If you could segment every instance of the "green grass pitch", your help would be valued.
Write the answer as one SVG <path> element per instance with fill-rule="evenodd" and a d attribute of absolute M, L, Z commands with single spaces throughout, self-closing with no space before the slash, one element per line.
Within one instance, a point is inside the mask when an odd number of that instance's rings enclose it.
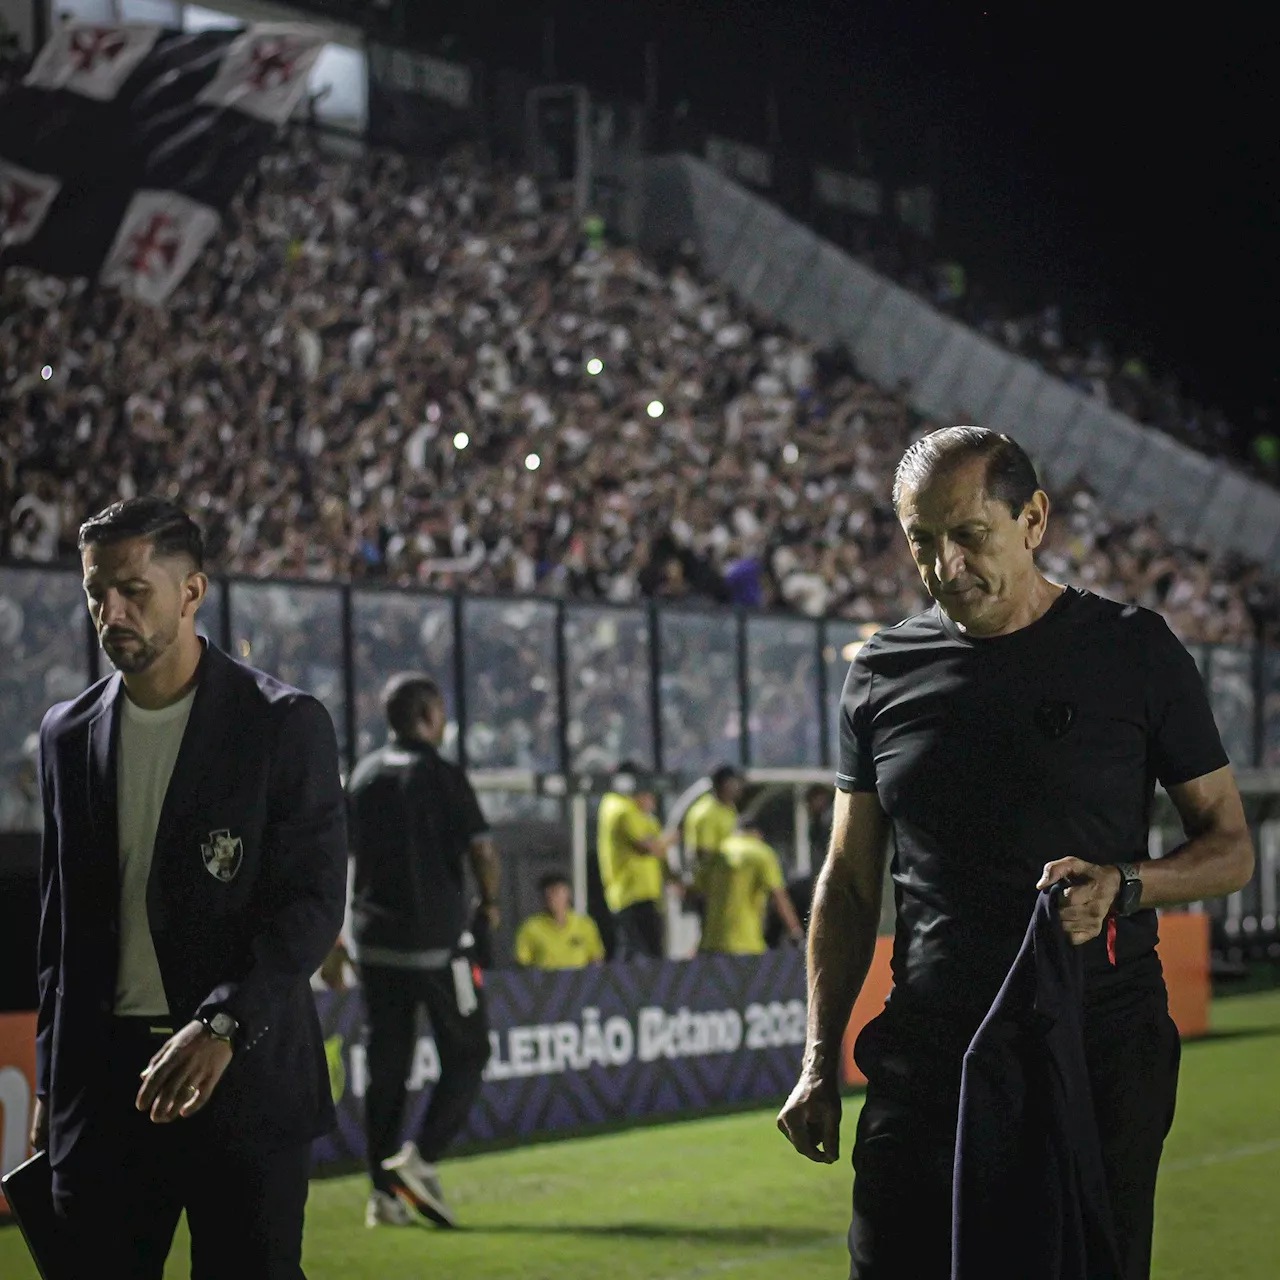
<path fill-rule="evenodd" d="M 310 1280 L 375 1280 L 429 1276 L 436 1280 L 762 1280 L 839 1277 L 848 1273 L 844 1242 L 851 1178 L 847 1157 L 860 1097 L 846 1099 L 843 1148 L 838 1166 L 815 1166 L 790 1153 L 767 1111 L 641 1129 L 450 1161 L 444 1171 L 446 1188 L 466 1228 L 453 1234 L 429 1228 L 366 1230 L 361 1222 L 366 1186 L 359 1177 L 314 1182 L 308 1209 L 305 1264 Z M 1280 1186 L 1280 992 L 1221 1000 L 1214 1006 L 1214 1037 L 1184 1046 L 1178 1116 L 1166 1150 L 1158 1196 L 1154 1274 L 1157 1280 L 1273 1280 L 1280 1272 L 1280 1239 L 1275 1224 L 1276 1187 Z M 0 1230 L 0 1275 L 9 1280 L 35 1278 L 16 1229 Z M 186 1232 L 180 1232 L 166 1277 L 187 1275 Z"/>

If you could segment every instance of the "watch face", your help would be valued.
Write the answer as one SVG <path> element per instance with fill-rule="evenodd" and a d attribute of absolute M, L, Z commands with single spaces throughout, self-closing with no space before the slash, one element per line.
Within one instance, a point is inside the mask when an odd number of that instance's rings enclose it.
<path fill-rule="evenodd" d="M 1120 896 L 1121 914 L 1128 914 L 1137 909 L 1141 898 L 1142 886 L 1140 879 L 1133 879 L 1123 881 Z"/>
<path fill-rule="evenodd" d="M 227 1038 L 231 1037 L 236 1029 L 237 1024 L 232 1016 L 224 1012 L 219 1012 L 212 1017 L 209 1025 L 214 1035 Z"/>

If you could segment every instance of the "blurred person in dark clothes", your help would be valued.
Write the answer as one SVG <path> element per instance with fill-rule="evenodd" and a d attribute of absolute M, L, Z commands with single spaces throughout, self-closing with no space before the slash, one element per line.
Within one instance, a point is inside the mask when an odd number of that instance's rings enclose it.
<path fill-rule="evenodd" d="M 354 871 L 352 930 L 367 1016 L 369 1082 L 365 1100 L 369 1171 L 373 1186 L 366 1210 L 366 1225 L 407 1225 L 415 1212 L 441 1226 L 455 1226 L 454 1213 L 445 1200 L 436 1165 L 464 1124 L 479 1091 L 489 1053 L 488 1024 L 480 973 L 471 956 L 465 876 L 468 863 L 480 888 L 483 917 L 490 930 L 498 925 L 498 861 L 487 823 L 465 772 L 438 753 L 448 719 L 439 685 L 425 674 L 404 673 L 391 677 L 382 694 L 390 739 L 358 763 L 347 786 Z M 408 1073 L 416 1040 L 416 1016 L 421 1005 L 428 1011 L 442 1070 L 415 1138 L 400 1144 Z"/>
<path fill-rule="evenodd" d="M 809 821 L 810 872 L 793 877 L 787 882 L 786 892 L 796 916 L 803 926 L 807 929 L 811 909 L 814 885 L 822 867 L 830 841 L 834 793 L 833 788 L 823 784 L 812 784 L 805 791 L 805 802 Z M 765 936 L 769 948 L 778 947 L 788 936 L 788 930 L 779 912 L 771 900 L 766 916 Z"/>

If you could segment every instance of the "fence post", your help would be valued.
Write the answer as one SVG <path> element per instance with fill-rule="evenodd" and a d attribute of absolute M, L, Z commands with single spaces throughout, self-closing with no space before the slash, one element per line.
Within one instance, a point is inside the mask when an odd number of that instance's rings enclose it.
<path fill-rule="evenodd" d="M 455 591 L 452 597 L 454 641 L 454 681 L 455 713 L 457 725 L 458 763 L 463 768 L 467 768 L 467 722 L 466 669 L 464 639 L 464 599 L 461 591 Z"/>
<path fill-rule="evenodd" d="M 560 770 L 566 773 L 571 772 L 568 728 L 569 712 L 567 647 L 565 638 L 566 606 L 563 599 L 556 601 L 555 626 L 555 658 L 557 685 L 557 746 Z"/>
<path fill-rule="evenodd" d="M 345 725 L 345 750 L 348 774 L 355 768 L 358 741 L 357 724 L 357 703 L 355 683 L 354 635 L 353 618 L 353 589 L 349 582 L 341 586 L 341 621 L 343 652 L 342 660 Z"/>
<path fill-rule="evenodd" d="M 219 614 L 218 625 L 220 634 L 219 642 L 224 652 L 230 653 L 232 641 L 231 636 L 232 621 L 231 600 L 231 592 L 232 584 L 230 579 L 222 576 L 219 580 L 222 588 L 219 605 Z"/>
<path fill-rule="evenodd" d="M 818 661 L 817 672 L 820 760 L 823 766 L 828 768 L 832 766 L 831 754 L 829 702 L 830 693 L 826 654 L 828 639 L 828 628 L 826 619 L 820 619 L 816 631 L 817 655 Z"/>
<path fill-rule="evenodd" d="M 1255 767 L 1264 767 L 1265 760 L 1266 692 L 1266 654 L 1264 645 L 1260 635 L 1254 642 L 1252 657 L 1252 679 L 1254 692 L 1253 705 L 1253 740 L 1252 763 Z"/>
<path fill-rule="evenodd" d="M 661 680 L 662 662 L 659 612 L 655 601 L 650 600 L 647 606 L 649 641 L 650 712 L 652 725 L 653 765 L 655 772 L 662 773 L 665 768 L 664 758 L 661 695 Z"/>
<path fill-rule="evenodd" d="M 588 796 L 580 791 L 575 791 L 569 800 L 574 910 L 586 915 L 588 909 L 588 854 L 589 846 L 588 823 Z"/>

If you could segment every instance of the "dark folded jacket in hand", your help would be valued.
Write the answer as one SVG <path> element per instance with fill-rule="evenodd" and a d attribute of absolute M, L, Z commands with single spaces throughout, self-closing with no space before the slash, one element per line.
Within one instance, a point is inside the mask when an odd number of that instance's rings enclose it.
<path fill-rule="evenodd" d="M 1120 1273 L 1083 1043 L 1083 979 L 1080 957 L 1061 927 L 1055 890 L 1041 892 L 1021 949 L 994 1003 L 965 1054 L 954 1172 L 952 1280 L 987 1280 L 995 1275 L 1027 1280 L 1120 1280 Z"/>

